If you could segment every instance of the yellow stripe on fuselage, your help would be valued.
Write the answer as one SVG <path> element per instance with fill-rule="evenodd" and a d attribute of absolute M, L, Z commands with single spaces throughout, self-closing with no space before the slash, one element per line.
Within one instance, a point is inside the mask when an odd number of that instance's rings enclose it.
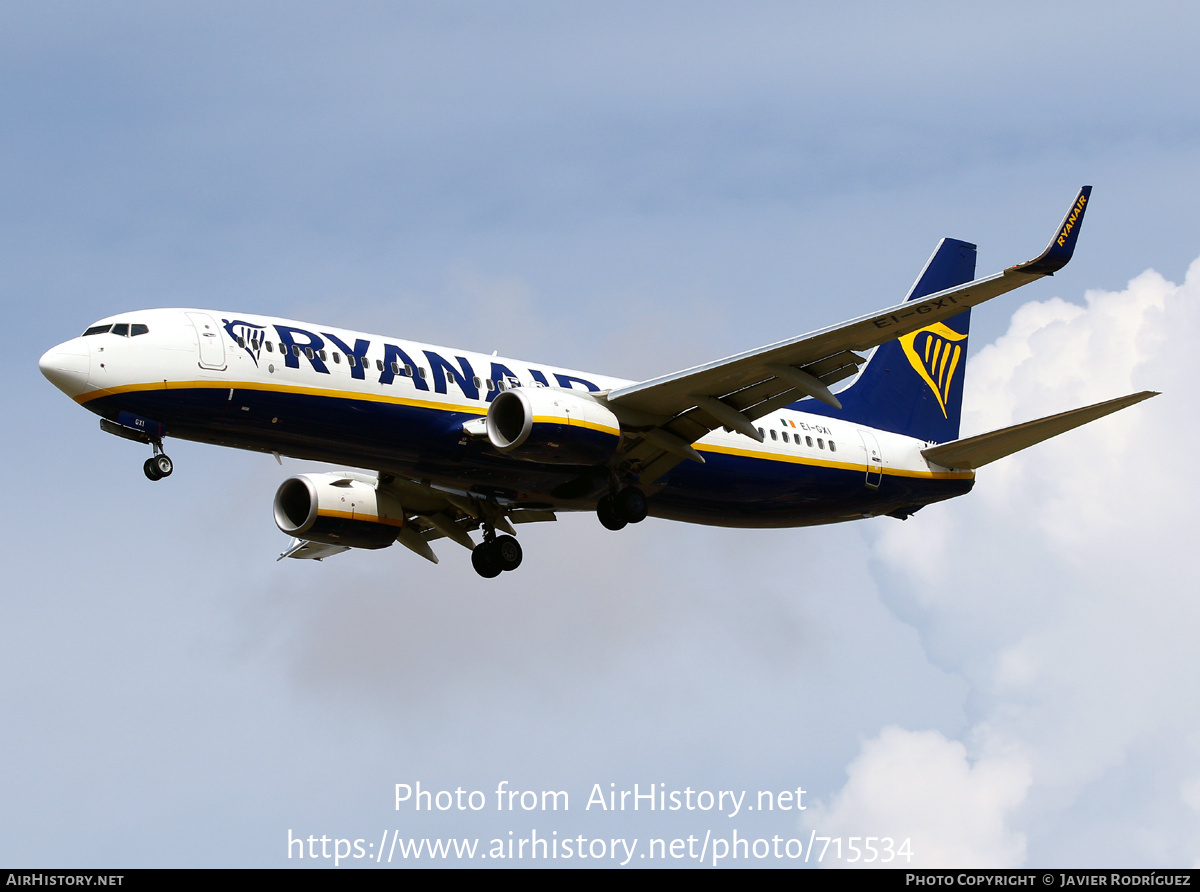
<path fill-rule="evenodd" d="M 862 463 L 844 462 L 801 456 L 758 451 L 734 447 L 696 443 L 693 448 L 702 453 L 707 452 L 835 469 L 853 471 L 865 473 L 870 469 Z M 884 467 L 881 472 L 887 476 L 934 479 L 970 479 L 974 477 L 974 472 L 937 472 L 925 470 L 914 470 Z"/>
<path fill-rule="evenodd" d="M 389 394 L 339 390 L 262 382 L 197 380 L 193 381 L 169 381 L 128 385 L 99 389 L 90 393 L 78 395 L 74 398 L 81 405 L 92 400 L 107 396 L 140 391 L 204 389 L 260 391 L 318 396 L 336 399 L 349 399 L 435 409 L 445 411 L 456 411 L 484 416 L 488 410 L 484 407 L 446 403 L 397 396 Z"/>
<path fill-rule="evenodd" d="M 101 397 L 141 391 L 201 389 L 262 391 L 319 396 L 334 399 L 349 399 L 479 415 L 487 415 L 487 407 L 421 400 L 381 393 L 324 389 L 266 382 L 238 382 L 197 380 L 139 384 L 100 389 L 74 398 L 80 405 Z M 692 445 L 698 451 L 834 469 L 867 472 L 869 467 L 860 463 L 844 462 L 698 442 Z M 887 476 L 933 479 L 973 479 L 974 472 L 941 472 L 892 468 L 883 468 L 882 473 Z M 571 419 L 569 423 L 618 436 L 621 432 L 593 422 Z M 546 416 L 534 417 L 536 423 L 567 423 L 563 418 Z"/>

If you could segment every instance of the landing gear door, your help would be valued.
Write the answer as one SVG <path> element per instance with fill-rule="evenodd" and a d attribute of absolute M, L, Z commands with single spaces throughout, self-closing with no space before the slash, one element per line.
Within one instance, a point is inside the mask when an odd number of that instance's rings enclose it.
<path fill-rule="evenodd" d="M 226 369 L 224 346 L 220 335 L 220 331 L 214 319 L 206 313 L 188 312 L 187 316 L 191 322 L 196 332 L 199 352 L 199 366 L 206 369 L 221 370 Z"/>
<path fill-rule="evenodd" d="M 859 429 L 858 432 L 864 447 L 866 458 L 866 471 L 865 484 L 868 488 L 875 489 L 879 488 L 882 476 L 882 454 L 875 435 L 870 431 Z"/>

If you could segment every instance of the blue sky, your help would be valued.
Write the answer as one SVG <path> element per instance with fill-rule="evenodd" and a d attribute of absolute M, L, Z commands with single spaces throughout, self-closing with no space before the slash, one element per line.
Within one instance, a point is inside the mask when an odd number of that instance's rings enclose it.
<path fill-rule="evenodd" d="M 828 11 L 797 4 L 401 4 L 11 5 L 0 11 L 0 284 L 15 344 L 3 353 L 10 498 L 1 524 L 8 581 L 1 605 L 0 860 L 37 866 L 287 865 L 287 831 L 376 839 L 382 831 L 484 837 L 538 829 L 600 834 L 876 832 L 912 836 L 920 862 L 1052 866 L 1191 866 L 1200 856 L 1200 713 L 1194 703 L 1195 569 L 1189 559 L 1195 483 L 1172 456 L 1193 437 L 1197 279 L 1184 280 L 1200 249 L 1194 209 L 1200 142 L 1193 13 L 1173 5 L 843 6 Z M 150 486 L 135 446 L 108 436 L 37 374 L 39 353 L 110 313 L 150 306 L 196 306 L 283 315 L 636 378 L 659 374 L 842 320 L 897 301 L 942 235 L 978 242 L 981 275 L 1034 256 L 1082 182 L 1096 188 L 1075 261 L 1065 272 L 976 312 L 964 424 L 970 433 L 1149 387 L 1165 396 L 982 473 L 973 496 L 914 516 L 809 531 L 728 531 L 652 521 L 615 535 L 583 515 L 522 533 L 527 558 L 520 572 L 483 584 L 456 548 L 436 568 L 396 549 L 322 563 L 273 562 L 285 541 L 269 519 L 273 489 L 305 464 L 177 442 L 175 476 Z M 524 816 L 396 813 L 394 783 L 490 789 L 500 780 L 585 797 L 594 783 L 808 790 L 814 807 L 802 817 Z"/>

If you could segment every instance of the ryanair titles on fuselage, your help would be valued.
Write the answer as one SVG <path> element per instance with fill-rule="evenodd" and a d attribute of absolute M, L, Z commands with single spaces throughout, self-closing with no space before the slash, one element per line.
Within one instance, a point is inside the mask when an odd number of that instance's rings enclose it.
<path fill-rule="evenodd" d="M 267 326 L 245 320 L 221 318 L 224 328 L 230 336 L 258 365 L 265 351 L 272 355 L 276 347 L 286 368 L 299 369 L 301 357 L 319 374 L 331 374 L 327 362 L 321 353 L 328 347 L 346 355 L 352 379 L 366 380 L 370 364 L 366 358 L 371 348 L 370 340 L 355 337 L 353 347 L 337 335 L 324 331 L 317 333 L 292 325 L 274 323 L 270 325 L 279 339 L 273 344 L 268 339 Z M 434 350 L 425 348 L 421 351 L 428 362 L 431 381 L 426 378 L 425 368 L 399 345 L 383 342 L 383 357 L 376 356 L 374 369 L 370 371 L 380 384 L 390 384 L 398 377 L 408 377 L 418 390 L 443 394 L 448 393 L 448 384 L 452 379 L 467 398 L 489 402 L 499 393 L 499 382 L 517 382 L 521 377 L 504 363 L 492 361 L 486 377 L 479 375 L 465 356 L 455 355 L 452 362 Z M 590 392 L 599 392 L 602 388 L 587 379 L 561 373 L 552 373 L 555 384 L 565 390 L 581 385 Z M 540 386 L 552 386 L 547 374 L 537 369 L 528 368 L 529 376 Z"/>

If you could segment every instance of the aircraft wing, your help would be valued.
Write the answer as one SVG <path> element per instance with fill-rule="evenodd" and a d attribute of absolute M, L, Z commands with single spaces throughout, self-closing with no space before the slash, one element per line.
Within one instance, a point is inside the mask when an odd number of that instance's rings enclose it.
<path fill-rule="evenodd" d="M 907 302 L 847 322 L 702 365 L 614 390 L 607 395 L 608 403 L 635 440 L 625 457 L 642 464 L 642 480 L 649 482 L 685 458 L 704 461 L 689 445 L 720 426 L 762 440 L 752 421 L 808 395 L 840 408 L 829 386 L 853 375 L 865 360 L 859 353 L 926 327 L 1062 269 L 1071 259 L 1092 187 L 1084 185 L 1045 250 L 1035 258 L 991 276 Z"/>

